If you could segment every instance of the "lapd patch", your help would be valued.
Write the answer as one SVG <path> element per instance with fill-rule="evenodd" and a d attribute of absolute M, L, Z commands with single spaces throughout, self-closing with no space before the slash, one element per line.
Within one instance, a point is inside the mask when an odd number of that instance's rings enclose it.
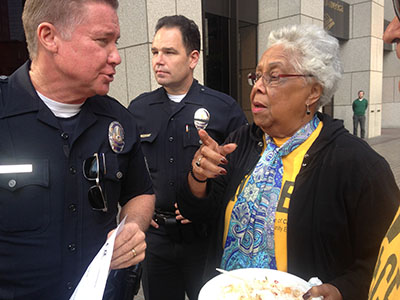
<path fill-rule="evenodd" d="M 114 121 L 110 123 L 108 133 L 108 137 L 110 146 L 112 150 L 116 153 L 121 153 L 125 145 L 124 136 L 124 130 L 122 126 L 119 122 L 115 121 Z"/>

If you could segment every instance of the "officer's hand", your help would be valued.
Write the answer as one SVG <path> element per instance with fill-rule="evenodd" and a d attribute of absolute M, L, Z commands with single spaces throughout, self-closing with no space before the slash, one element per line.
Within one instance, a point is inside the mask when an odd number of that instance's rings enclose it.
<path fill-rule="evenodd" d="M 314 297 L 318 297 L 323 296 L 325 300 L 343 300 L 343 298 L 340 292 L 334 285 L 330 284 L 323 284 L 321 285 L 315 286 L 308 290 L 306 294 L 303 295 L 303 299 L 306 300 L 311 299 Z"/>
<path fill-rule="evenodd" d="M 226 175 L 227 173 L 225 169 L 219 165 L 224 165 L 228 163 L 226 156 L 234 151 L 237 147 L 237 145 L 232 143 L 221 146 L 218 145 L 217 142 L 210 137 L 205 130 L 199 130 L 199 135 L 201 140 L 203 144 L 198 150 L 195 154 L 192 163 L 193 172 L 196 177 L 200 180 L 204 180 L 207 178 L 214 178 L 220 175 Z"/>
<path fill-rule="evenodd" d="M 135 265 L 143 260 L 145 256 L 146 243 L 145 242 L 145 233 L 141 231 L 138 225 L 133 222 L 129 222 L 124 225 L 123 229 L 115 239 L 114 248 L 113 254 L 110 267 L 112 269 L 117 269 L 126 268 L 130 266 Z M 114 230 L 107 234 L 109 238 Z"/>
<path fill-rule="evenodd" d="M 176 208 L 175 212 L 176 216 L 176 220 L 180 221 L 181 224 L 188 224 L 192 222 L 188 219 L 187 219 L 183 216 L 181 214 L 178 208 L 177 203 L 175 203 L 175 208 Z"/>

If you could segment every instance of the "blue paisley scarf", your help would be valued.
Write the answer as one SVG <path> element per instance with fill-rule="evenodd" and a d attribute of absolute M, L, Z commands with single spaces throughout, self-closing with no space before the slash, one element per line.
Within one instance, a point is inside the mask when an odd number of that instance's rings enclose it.
<path fill-rule="evenodd" d="M 275 246 L 274 236 L 275 214 L 277 208 L 282 182 L 283 168 L 282 157 L 287 155 L 304 142 L 312 133 L 317 127 L 320 121 L 316 115 L 312 120 L 300 129 L 288 140 L 280 147 L 276 145 L 271 137 L 265 134 L 266 148 L 246 184 L 241 191 L 233 208 L 229 225 L 227 237 L 221 264 L 221 268 L 228 270 L 243 268 L 265 268 L 276 269 Z"/>

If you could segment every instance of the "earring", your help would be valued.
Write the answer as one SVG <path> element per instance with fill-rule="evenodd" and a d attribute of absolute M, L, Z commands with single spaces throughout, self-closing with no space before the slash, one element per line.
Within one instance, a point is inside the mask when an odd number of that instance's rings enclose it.
<path fill-rule="evenodd" d="M 309 115 L 311 114 L 311 112 L 309 108 L 309 104 L 306 104 L 306 114 Z"/>

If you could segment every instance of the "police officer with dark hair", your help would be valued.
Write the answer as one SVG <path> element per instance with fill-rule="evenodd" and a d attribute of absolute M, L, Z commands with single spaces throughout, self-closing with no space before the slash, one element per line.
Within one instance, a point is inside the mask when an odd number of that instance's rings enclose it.
<path fill-rule="evenodd" d="M 115 73 L 115 67 L 122 61 L 115 46 L 120 34 L 117 12 L 118 0 L 26 0 L 23 14 L 23 21 L 29 49 L 30 59 L 7 79 L 0 79 L 0 299 L 49 300 L 65 300 L 69 299 L 88 266 L 117 224 L 116 216 L 121 205 L 120 218 L 126 217 L 125 226 L 116 238 L 110 269 L 123 269 L 143 261 L 146 246 L 144 232 L 147 228 L 153 215 L 154 199 L 151 180 L 146 168 L 135 121 L 131 114 L 114 99 L 106 96 Z"/>
<path fill-rule="evenodd" d="M 227 95 L 203 86 L 192 76 L 199 59 L 200 49 L 200 33 L 196 24 L 185 17 L 176 15 L 161 18 L 157 24 L 151 50 L 153 55 L 152 64 L 156 80 L 162 87 L 154 91 L 140 95 L 130 103 L 129 109 L 134 115 L 139 127 L 142 147 L 153 182 L 156 196 L 156 209 L 152 224 L 147 233 L 146 241 L 148 246 L 146 250 L 146 258 L 143 264 L 143 286 L 146 300 L 185 300 L 185 292 L 191 300 L 196 300 L 202 284 L 202 276 L 207 245 L 207 230 L 213 230 L 204 224 L 192 223 L 181 216 L 176 205 L 176 194 L 180 185 L 190 168 L 193 155 L 201 145 L 197 130 L 194 125 L 194 117 L 195 113 L 210 120 L 201 119 L 209 134 L 221 143 L 235 129 L 247 123 L 245 116 L 235 100 Z"/>

